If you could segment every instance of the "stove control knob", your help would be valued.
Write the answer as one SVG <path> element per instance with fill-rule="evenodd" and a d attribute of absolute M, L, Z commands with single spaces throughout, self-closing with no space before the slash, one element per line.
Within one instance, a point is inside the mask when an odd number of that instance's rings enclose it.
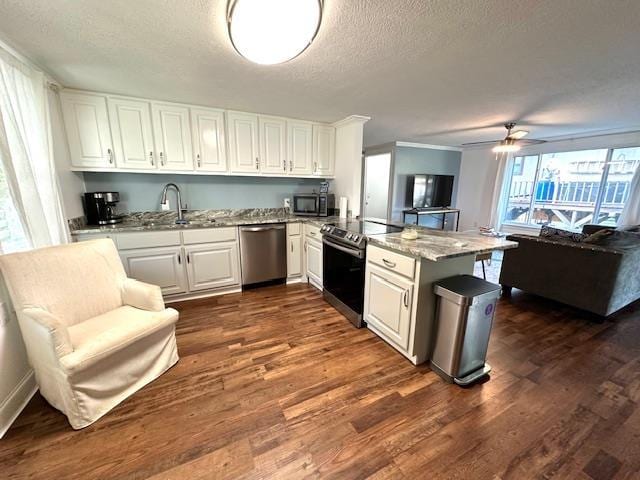
<path fill-rule="evenodd" d="M 352 234 L 351 233 L 347 233 L 346 238 L 350 240 L 352 238 Z"/>
<path fill-rule="evenodd" d="M 359 236 L 358 235 L 354 235 L 353 237 L 353 241 L 358 242 L 359 238 Z"/>

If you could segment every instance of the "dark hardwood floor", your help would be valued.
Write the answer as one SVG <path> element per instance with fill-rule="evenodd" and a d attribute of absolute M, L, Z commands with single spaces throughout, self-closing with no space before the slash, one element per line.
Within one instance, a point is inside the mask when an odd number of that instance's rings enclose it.
<path fill-rule="evenodd" d="M 176 305 L 181 314 L 178 326 L 179 364 L 90 427 L 74 432 L 63 417 L 37 394 L 0 443 L 0 478 L 84 479 L 321 478 L 432 479 L 443 478 L 482 479 L 564 478 L 569 479 L 640 479 L 640 306 L 632 306 L 611 320 L 599 321 L 575 310 L 518 292 L 500 301 L 489 354 L 493 372 L 489 381 L 466 389 L 446 384 L 426 367 L 416 368 L 366 329 L 356 330 L 308 285 L 273 287 Z"/>

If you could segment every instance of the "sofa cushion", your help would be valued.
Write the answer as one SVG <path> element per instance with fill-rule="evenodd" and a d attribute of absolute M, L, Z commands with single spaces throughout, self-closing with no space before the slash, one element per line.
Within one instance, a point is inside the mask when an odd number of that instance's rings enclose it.
<path fill-rule="evenodd" d="M 592 234 L 583 240 L 583 243 L 597 245 L 622 250 L 640 248 L 640 233 L 619 230 L 603 229 Z"/>
<path fill-rule="evenodd" d="M 540 231 L 540 237 L 543 237 L 559 241 L 581 242 L 588 236 L 583 233 L 578 233 L 570 231 L 560 229 L 553 227 L 547 226 L 543 226 Z"/>
<path fill-rule="evenodd" d="M 168 322 L 177 320 L 177 312 L 172 309 L 167 309 L 157 312 L 143 310 L 128 306 L 122 306 L 106 313 L 92 318 L 68 328 L 69 335 L 72 346 L 76 349 L 89 342 L 95 342 L 106 336 L 116 336 L 124 340 L 150 333 Z"/>

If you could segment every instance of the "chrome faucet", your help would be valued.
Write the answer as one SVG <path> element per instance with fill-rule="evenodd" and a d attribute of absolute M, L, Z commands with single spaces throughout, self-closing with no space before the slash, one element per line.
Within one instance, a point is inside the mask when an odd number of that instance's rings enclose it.
<path fill-rule="evenodd" d="M 181 197 L 181 193 L 179 187 L 173 183 L 169 183 L 164 186 L 162 193 L 161 200 L 161 204 L 167 204 L 167 193 L 169 188 L 173 188 L 176 192 L 177 198 L 177 214 L 178 216 L 175 222 L 177 224 L 184 224 L 189 223 L 184 219 L 183 215 Z"/>

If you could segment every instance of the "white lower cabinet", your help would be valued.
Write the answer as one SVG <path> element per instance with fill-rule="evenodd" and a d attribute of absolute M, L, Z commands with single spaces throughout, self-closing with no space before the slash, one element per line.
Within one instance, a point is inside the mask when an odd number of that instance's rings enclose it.
<path fill-rule="evenodd" d="M 162 247 L 127 250 L 121 250 L 120 255 L 128 276 L 137 280 L 159 286 L 162 290 L 163 295 L 181 294 L 187 292 L 187 284 L 183 261 L 182 247 L 177 246 Z"/>
<path fill-rule="evenodd" d="M 198 291 L 230 286 L 240 284 L 240 269 L 238 259 L 238 246 L 236 241 L 217 243 L 185 246 L 184 248 L 187 265 L 187 274 L 189 291 Z"/>
<path fill-rule="evenodd" d="M 414 284 L 412 280 L 411 281 L 370 263 L 366 267 L 364 318 L 367 324 L 375 329 L 378 334 L 404 351 L 408 351 L 412 311 L 412 300 Z"/>
<path fill-rule="evenodd" d="M 315 286 L 320 289 L 322 289 L 323 281 L 323 250 L 321 241 L 307 237 L 305 237 L 304 247 L 306 271 L 306 275 L 309 281 Z"/>
<path fill-rule="evenodd" d="M 300 277 L 303 272 L 302 243 L 301 223 L 292 223 L 287 225 L 287 278 L 293 278 Z"/>

